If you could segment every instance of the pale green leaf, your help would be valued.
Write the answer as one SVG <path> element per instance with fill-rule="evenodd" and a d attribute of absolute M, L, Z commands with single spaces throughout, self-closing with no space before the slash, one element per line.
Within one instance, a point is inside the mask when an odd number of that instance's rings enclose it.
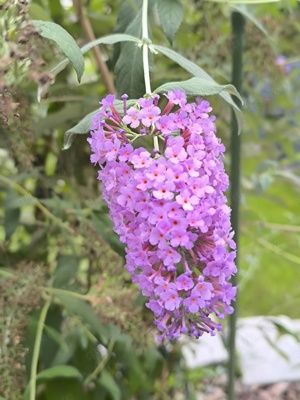
<path fill-rule="evenodd" d="M 93 47 L 100 44 L 113 44 L 121 42 L 134 42 L 138 44 L 142 41 L 136 37 L 129 34 L 113 34 L 111 35 L 105 36 L 88 43 L 81 48 L 81 50 L 83 54 L 90 50 Z"/>
<path fill-rule="evenodd" d="M 270 41 L 274 43 L 274 41 L 271 37 L 270 35 L 258 19 L 247 9 L 245 5 L 233 5 L 230 7 L 242 14 L 246 18 L 252 22 Z"/>
<path fill-rule="evenodd" d="M 175 88 L 179 89 L 183 91 L 188 95 L 194 96 L 199 95 L 206 96 L 218 94 L 225 90 L 229 93 L 235 95 L 242 103 L 242 99 L 241 97 L 233 85 L 229 84 L 225 85 L 220 85 L 206 79 L 195 77 L 185 81 L 175 82 L 169 82 L 155 89 L 154 93 L 166 92 L 170 90 L 174 90 Z"/>
<path fill-rule="evenodd" d="M 111 34 L 113 35 L 108 35 L 94 40 L 94 41 L 90 42 L 83 46 L 80 50 L 82 54 L 84 54 L 92 48 L 98 45 L 103 44 L 113 44 L 121 42 L 136 42 L 137 44 L 141 43 L 139 39 L 131 35 L 125 34 Z M 56 75 L 60 72 L 68 65 L 69 61 L 68 59 L 64 59 L 54 67 L 50 70 L 51 74 Z"/>
<path fill-rule="evenodd" d="M 204 79 L 213 83 L 217 84 L 212 77 L 208 74 L 200 67 L 194 63 L 182 56 L 178 53 L 174 51 L 163 46 L 153 45 L 154 50 L 163 54 L 167 57 L 171 59 L 176 63 L 196 77 Z M 240 133 L 242 125 L 243 120 L 241 110 L 233 100 L 228 92 L 222 90 L 219 94 L 226 102 L 232 106 L 235 114 L 238 126 L 238 132 Z"/>

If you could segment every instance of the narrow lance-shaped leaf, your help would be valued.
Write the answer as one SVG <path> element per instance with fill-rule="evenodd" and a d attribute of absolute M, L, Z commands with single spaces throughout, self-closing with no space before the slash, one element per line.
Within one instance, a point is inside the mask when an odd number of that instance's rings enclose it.
<path fill-rule="evenodd" d="M 19 202 L 19 207 L 17 207 L 17 203 L 19 200 L 19 198 L 17 194 L 14 190 L 10 189 L 11 190 L 8 190 L 6 194 L 6 198 L 4 202 L 4 222 L 5 236 L 5 240 L 9 240 L 17 228 L 19 224 L 20 212 L 20 204 Z M 16 207 L 13 208 L 9 205 L 13 202 L 17 202 L 16 203 Z"/>
<path fill-rule="evenodd" d="M 184 13 L 182 3 L 178 0 L 159 0 L 157 3 L 157 7 L 159 18 L 162 28 L 168 39 L 172 43 L 174 37 L 180 26 L 182 22 Z"/>
<path fill-rule="evenodd" d="M 136 16 L 137 12 L 142 8 L 142 0 L 125 0 L 121 2 L 118 14 L 115 29 L 114 27 L 114 32 L 119 33 L 124 33 L 127 29 Z M 113 54 L 110 60 L 111 65 L 113 70 L 120 55 L 122 44 L 118 43 L 114 45 Z"/>
<path fill-rule="evenodd" d="M 72 366 L 68 365 L 57 365 L 42 371 L 37 375 L 37 379 L 38 381 L 59 378 L 71 378 L 82 379 L 82 376 L 78 369 Z"/>
<path fill-rule="evenodd" d="M 89 325 L 93 333 L 97 334 L 101 337 L 102 343 L 106 344 L 110 335 L 109 328 L 101 323 L 90 304 L 85 301 L 75 297 L 74 297 L 71 292 L 68 296 L 67 291 L 64 293 L 60 293 L 56 292 L 55 296 L 60 300 L 67 311 L 80 317 L 83 321 Z"/>
<path fill-rule="evenodd" d="M 110 394 L 113 400 L 120 400 L 121 398 L 121 391 L 119 387 L 114 379 L 111 374 L 110 374 L 104 369 L 101 374 L 100 378 L 98 380 L 99 384 L 103 386 Z"/>
<path fill-rule="evenodd" d="M 225 85 L 220 85 L 214 82 L 201 78 L 195 77 L 185 81 L 171 82 L 166 83 L 155 89 L 154 93 L 166 92 L 170 90 L 177 88 L 183 91 L 188 95 L 194 96 L 199 95 L 206 96 L 218 94 L 223 91 L 227 91 L 229 93 L 234 95 L 239 98 L 242 103 L 242 99 L 241 97 L 233 85 L 229 84 Z"/>
<path fill-rule="evenodd" d="M 246 5 L 231 5 L 231 8 L 241 13 L 246 18 L 252 22 L 273 44 L 274 42 L 274 41 L 267 31 L 260 22 L 246 7 Z"/>
<path fill-rule="evenodd" d="M 140 41 L 141 40 L 131 35 L 125 34 L 111 34 L 113 35 L 109 35 L 99 38 L 95 39 L 95 40 L 88 43 L 81 48 L 80 49 L 81 53 L 84 54 L 94 47 L 99 45 L 102 44 L 114 44 L 120 42 L 135 42 L 139 45 Z M 56 75 L 60 72 L 68 65 L 69 61 L 68 59 L 64 59 L 54 67 L 52 68 L 50 72 L 55 75 Z"/>
<path fill-rule="evenodd" d="M 116 86 L 118 94 L 126 93 L 131 97 L 139 97 L 145 93 L 144 74 L 143 65 L 142 48 L 129 42 L 122 45 L 120 54 L 115 66 Z M 142 11 L 139 11 L 134 19 L 125 31 L 137 37 L 141 37 L 142 33 Z"/>
<path fill-rule="evenodd" d="M 65 150 L 69 148 L 73 142 L 75 138 L 75 135 L 79 134 L 83 134 L 88 132 L 92 121 L 93 116 L 94 116 L 99 112 L 99 108 L 87 115 L 73 127 L 67 131 L 65 132 L 63 150 Z"/>
<path fill-rule="evenodd" d="M 182 56 L 178 53 L 172 50 L 162 46 L 152 45 L 154 50 L 163 54 L 169 58 L 196 77 L 204 79 L 216 84 L 217 84 L 211 76 L 207 73 L 200 67 L 194 63 Z M 232 106 L 238 123 L 239 133 L 241 129 L 243 119 L 242 118 L 242 114 L 240 109 L 233 100 L 228 92 L 222 90 L 219 94 L 226 102 Z"/>
<path fill-rule="evenodd" d="M 76 72 L 79 83 L 84 71 L 84 59 L 81 52 L 80 48 L 77 44 L 73 37 L 64 29 L 59 25 L 52 22 L 34 20 L 33 22 L 40 31 L 40 35 L 45 38 L 55 41 L 61 50 L 72 64 Z"/>
<path fill-rule="evenodd" d="M 135 42 L 138 44 L 142 41 L 136 37 L 129 34 L 113 34 L 111 35 L 105 36 L 94 40 L 88 43 L 81 48 L 81 50 L 83 54 L 85 53 L 93 47 L 100 44 L 114 44 L 120 42 Z"/>
<path fill-rule="evenodd" d="M 139 38 L 126 34 L 113 34 L 111 35 L 105 36 L 97 39 L 88 43 L 81 48 L 80 49 L 80 53 L 84 54 L 94 47 L 101 44 L 114 44 L 120 42 L 134 42 L 137 44 L 141 43 Z M 54 67 L 50 71 L 51 74 L 55 76 L 65 69 L 68 64 L 70 60 L 67 58 L 60 62 Z M 38 90 L 38 100 L 40 100 L 43 90 L 45 86 L 43 85 L 39 85 Z"/>

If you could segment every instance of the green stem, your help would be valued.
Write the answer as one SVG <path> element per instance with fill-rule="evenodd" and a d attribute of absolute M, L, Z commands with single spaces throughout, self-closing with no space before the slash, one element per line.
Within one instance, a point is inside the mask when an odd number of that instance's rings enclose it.
<path fill-rule="evenodd" d="M 148 31 L 148 0 L 143 0 L 142 19 L 142 25 L 143 47 L 143 63 L 144 77 L 146 94 L 151 94 L 150 74 L 149 61 L 149 43 L 150 43 Z M 154 143 L 154 146 L 155 150 L 159 151 L 159 148 L 158 139 L 155 135 L 153 139 Z"/>
<path fill-rule="evenodd" d="M 35 341 L 31 365 L 30 386 L 30 400 L 35 400 L 36 398 L 36 387 L 37 369 L 39 356 L 43 330 L 45 321 L 47 314 L 48 311 L 51 304 L 51 299 L 48 299 L 45 304 L 41 311 L 39 319 L 37 328 Z"/>
<path fill-rule="evenodd" d="M 74 230 L 49 211 L 46 207 L 44 207 L 42 203 L 28 191 L 16 182 L 5 177 L 1 175 L 0 176 L 0 182 L 1 182 L 8 186 L 12 188 L 23 196 L 28 197 L 32 199 L 34 205 L 48 218 L 58 226 L 62 229 L 66 231 L 70 234 L 73 235 L 75 234 Z"/>
<path fill-rule="evenodd" d="M 234 239 L 237 247 L 237 253 L 236 264 L 238 267 L 239 241 L 239 218 L 240 196 L 240 173 L 241 167 L 240 163 L 241 149 L 241 135 L 238 134 L 238 128 L 235 116 L 232 110 L 231 152 L 230 189 L 230 199 L 232 211 L 231 216 L 231 221 L 232 227 L 235 233 Z M 240 94 L 242 90 L 243 64 L 243 44 L 245 19 L 241 13 L 233 11 L 231 20 L 233 37 L 232 44 L 232 82 Z M 237 299 L 234 306 L 235 312 L 229 317 L 229 340 L 228 344 L 229 354 L 228 379 L 228 400 L 234 400 L 235 385 L 236 363 L 235 345 L 236 339 L 236 326 L 238 310 L 238 303 Z M 236 274 L 230 282 L 237 287 L 238 278 Z"/>
<path fill-rule="evenodd" d="M 149 50 L 148 48 L 149 44 L 148 23 L 148 0 L 143 0 L 142 18 L 142 22 L 143 50 L 143 63 L 144 75 L 146 94 L 151 94 L 150 76 L 149 63 Z"/>
<path fill-rule="evenodd" d="M 115 342 L 116 341 L 112 339 L 109 343 L 107 350 L 107 354 L 106 355 L 101 361 L 92 373 L 88 376 L 84 382 L 84 386 L 85 386 L 95 379 L 102 371 L 105 367 L 111 355 Z"/>

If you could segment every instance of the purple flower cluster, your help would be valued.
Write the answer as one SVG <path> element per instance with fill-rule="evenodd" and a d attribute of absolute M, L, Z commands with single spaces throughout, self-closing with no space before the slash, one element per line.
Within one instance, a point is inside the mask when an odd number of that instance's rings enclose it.
<path fill-rule="evenodd" d="M 126 267 L 144 295 L 149 298 L 146 305 L 155 315 L 154 321 L 163 337 L 174 339 L 185 333 L 198 338 L 205 332 L 215 335 L 216 330 L 221 330 L 221 324 L 211 320 L 212 313 L 221 318 L 234 311 L 230 304 L 235 297 L 236 289 L 229 282 L 231 275 L 236 272 L 233 235 L 230 224 L 230 209 L 226 204 L 226 198 L 223 193 L 228 188 L 228 177 L 225 172 L 222 159 L 225 148 L 215 134 L 215 117 L 208 115 L 212 109 L 207 101 L 197 97 L 195 103 L 188 103 L 184 93 L 177 89 L 166 94 L 168 102 L 162 111 L 158 106 L 159 96 L 139 99 L 136 105 L 127 109 L 126 104 L 127 95 L 122 96 L 124 107 L 123 117 L 115 108 L 113 94 L 102 99 L 100 111 L 92 120 L 89 142 L 92 150 L 91 161 L 100 165 L 98 179 L 102 181 L 103 197 L 108 204 L 115 231 L 120 237 L 121 242 L 126 244 Z M 149 140 L 155 138 L 159 143 L 155 149 L 148 149 Z M 145 147 L 132 147 L 136 139 L 144 139 Z"/>

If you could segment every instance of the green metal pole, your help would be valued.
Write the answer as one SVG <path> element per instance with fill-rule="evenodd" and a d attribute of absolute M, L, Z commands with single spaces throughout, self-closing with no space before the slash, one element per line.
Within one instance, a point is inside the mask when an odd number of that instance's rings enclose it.
<path fill-rule="evenodd" d="M 232 227 L 235 233 L 234 239 L 237 246 L 237 254 L 236 263 L 238 267 L 239 242 L 239 217 L 240 195 L 240 173 L 241 167 L 240 163 L 241 147 L 241 135 L 238 134 L 237 122 L 234 114 L 232 110 L 231 150 L 230 186 L 230 201 L 232 210 L 231 217 L 231 221 Z M 232 41 L 232 82 L 240 94 L 242 90 L 243 66 L 243 41 L 245 21 L 243 15 L 238 12 L 233 12 L 231 18 L 232 32 L 233 36 Z M 229 322 L 229 340 L 228 344 L 229 352 L 228 379 L 228 400 L 234 400 L 236 367 L 236 354 L 235 350 L 236 332 L 236 325 L 238 309 L 238 303 L 237 299 L 234 305 L 235 311 L 230 317 Z M 230 280 L 235 287 L 237 284 L 237 274 Z"/>

